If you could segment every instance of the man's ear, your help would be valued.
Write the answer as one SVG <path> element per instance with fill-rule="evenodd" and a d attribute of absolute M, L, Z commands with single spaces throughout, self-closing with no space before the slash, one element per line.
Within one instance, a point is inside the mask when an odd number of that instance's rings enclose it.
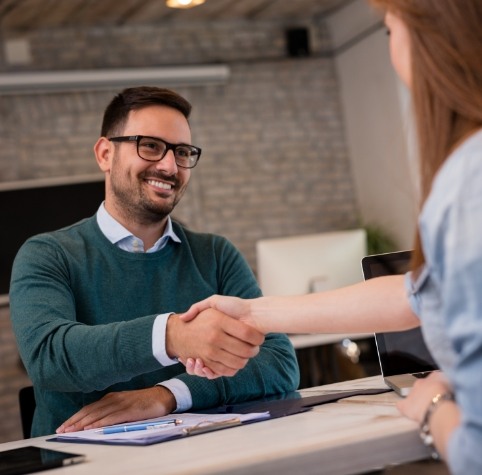
<path fill-rule="evenodd" d="M 97 163 L 102 171 L 106 172 L 110 171 L 111 165 L 112 160 L 114 152 L 114 144 L 105 137 L 100 137 L 94 146 L 94 151 Z"/>

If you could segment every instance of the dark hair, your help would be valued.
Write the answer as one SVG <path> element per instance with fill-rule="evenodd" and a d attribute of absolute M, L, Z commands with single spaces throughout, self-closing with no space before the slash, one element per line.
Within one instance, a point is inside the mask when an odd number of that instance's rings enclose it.
<path fill-rule="evenodd" d="M 466 137 L 482 126 L 482 63 L 481 59 L 482 43 L 482 1 L 475 0 L 371 0 L 372 4 L 401 18 L 407 27 L 410 39 L 412 79 L 411 87 L 413 106 L 416 121 L 420 163 L 421 196 L 423 204 L 430 192 L 434 176 L 456 146 Z M 413 268 L 425 261 L 417 232 L 414 255 Z"/>
<path fill-rule="evenodd" d="M 144 86 L 125 89 L 114 97 L 105 110 L 101 130 L 101 136 L 107 137 L 112 134 L 116 135 L 121 132 L 131 111 L 136 110 L 155 105 L 170 107 L 179 111 L 188 119 L 191 111 L 191 104 L 181 96 L 172 90 L 155 87 Z"/>

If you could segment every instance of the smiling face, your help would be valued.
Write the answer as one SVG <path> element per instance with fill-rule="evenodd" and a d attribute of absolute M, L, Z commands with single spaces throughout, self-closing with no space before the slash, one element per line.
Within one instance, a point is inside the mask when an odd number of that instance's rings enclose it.
<path fill-rule="evenodd" d="M 178 167 L 175 162 L 173 151 L 168 151 L 165 157 L 159 162 L 151 162 L 141 159 L 137 153 L 136 142 L 115 143 L 102 136 L 95 146 L 96 157 L 100 167 L 106 174 L 106 196 L 105 205 L 108 212 L 128 228 L 133 223 L 144 225 L 162 223 L 171 212 L 184 194 L 190 178 L 190 170 Z M 151 106 L 130 112 L 123 131 L 118 134 L 124 136 L 143 135 L 161 138 L 168 142 L 175 144 L 181 143 L 191 144 L 190 128 L 187 119 L 178 110 L 165 106 Z"/>

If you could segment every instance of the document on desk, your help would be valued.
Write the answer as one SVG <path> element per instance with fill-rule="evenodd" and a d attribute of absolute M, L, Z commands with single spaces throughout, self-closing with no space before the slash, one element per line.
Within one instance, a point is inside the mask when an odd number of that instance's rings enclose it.
<path fill-rule="evenodd" d="M 172 415 L 165 417 L 110 426 L 104 430 L 94 429 L 61 434 L 57 434 L 51 441 L 64 442 L 90 443 L 120 445 L 148 445 L 213 431 L 237 426 L 242 424 L 270 418 L 269 412 L 261 412 L 259 413 L 237 414 L 207 414 L 185 413 Z"/>

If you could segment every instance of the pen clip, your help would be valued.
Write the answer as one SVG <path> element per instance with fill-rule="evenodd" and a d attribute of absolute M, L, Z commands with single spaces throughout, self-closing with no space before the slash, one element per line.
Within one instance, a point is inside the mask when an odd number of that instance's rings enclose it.
<path fill-rule="evenodd" d="M 183 430 L 183 435 L 192 435 L 214 431 L 219 430 L 225 428 L 241 425 L 241 419 L 237 418 L 227 420 L 223 421 L 203 421 L 191 427 L 185 428 Z"/>

